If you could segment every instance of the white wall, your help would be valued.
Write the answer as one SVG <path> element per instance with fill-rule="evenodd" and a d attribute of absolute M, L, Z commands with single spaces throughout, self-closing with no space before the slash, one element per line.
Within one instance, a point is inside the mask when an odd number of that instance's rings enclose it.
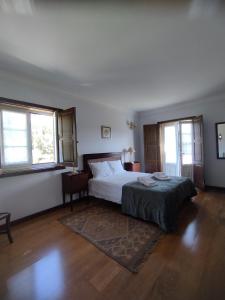
<path fill-rule="evenodd" d="M 225 121 L 225 95 L 216 95 L 213 97 L 207 98 L 175 105 L 153 110 L 139 112 L 137 117 L 138 119 L 139 127 L 136 133 L 135 142 L 135 146 L 137 150 L 137 159 L 141 160 L 143 168 L 144 166 L 144 153 L 143 130 L 143 124 L 153 124 L 161 121 L 193 116 L 203 115 L 204 121 L 204 139 L 205 173 L 206 184 L 212 186 L 225 187 L 225 160 L 218 160 L 216 154 L 216 138 L 215 123 Z"/>
<path fill-rule="evenodd" d="M 133 131 L 129 129 L 126 124 L 126 120 L 133 120 L 133 113 L 129 112 L 124 112 L 119 109 L 110 108 L 110 107 L 76 99 L 70 95 L 62 92 L 57 89 L 53 89 L 36 82 L 36 83 L 28 81 L 9 78 L 7 79 L 0 77 L 0 97 L 4 97 L 62 108 L 77 107 L 77 127 L 78 141 L 79 167 L 82 168 L 82 154 L 86 153 L 105 152 L 121 152 L 123 148 L 127 148 L 133 145 Z M 12 213 L 12 219 L 18 219 L 36 212 L 53 207 L 62 203 L 61 188 L 61 178 L 60 171 L 42 173 L 5 178 L 0 178 L 0 211 L 8 211 Z M 100 125 L 110 126 L 112 131 L 112 139 L 101 139 Z"/>
<path fill-rule="evenodd" d="M 225 159 L 225 124 L 219 124 L 218 127 L 218 135 L 221 134 L 222 138 L 222 139 L 218 141 L 218 142 L 219 146 L 218 144 L 219 155 L 220 157 L 224 157 Z"/>

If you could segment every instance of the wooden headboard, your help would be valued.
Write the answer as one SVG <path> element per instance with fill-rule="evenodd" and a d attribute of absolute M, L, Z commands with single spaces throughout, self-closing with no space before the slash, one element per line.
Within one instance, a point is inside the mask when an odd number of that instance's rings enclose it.
<path fill-rule="evenodd" d="M 83 167 L 84 171 L 89 172 L 91 176 L 91 172 L 91 171 L 88 163 L 92 161 L 92 162 L 112 160 L 121 160 L 121 153 L 119 152 L 110 152 L 108 153 L 100 153 L 84 154 L 83 157 Z"/>

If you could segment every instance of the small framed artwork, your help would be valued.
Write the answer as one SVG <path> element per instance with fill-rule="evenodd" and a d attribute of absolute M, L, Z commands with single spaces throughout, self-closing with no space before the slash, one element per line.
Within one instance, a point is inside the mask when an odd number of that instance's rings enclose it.
<path fill-rule="evenodd" d="M 101 126 L 101 138 L 111 138 L 111 127 Z"/>

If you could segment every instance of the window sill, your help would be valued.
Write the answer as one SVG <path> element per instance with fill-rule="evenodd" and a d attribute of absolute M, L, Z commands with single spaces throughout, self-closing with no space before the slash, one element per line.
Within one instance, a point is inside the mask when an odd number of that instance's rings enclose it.
<path fill-rule="evenodd" d="M 46 166 L 35 166 L 29 169 L 19 170 L 6 171 L 4 172 L 3 170 L 3 174 L 0 174 L 0 178 L 10 177 L 23 175 L 39 173 L 44 172 L 59 170 L 65 169 L 65 166 L 61 165 L 48 166 L 44 165 Z"/>

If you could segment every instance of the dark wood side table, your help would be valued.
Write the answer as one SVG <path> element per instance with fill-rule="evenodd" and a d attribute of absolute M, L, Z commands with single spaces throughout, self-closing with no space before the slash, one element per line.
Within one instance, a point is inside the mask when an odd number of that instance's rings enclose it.
<path fill-rule="evenodd" d="M 133 162 L 125 162 L 124 165 L 124 169 L 127 171 L 140 172 L 141 170 L 141 166 L 140 162 L 135 161 Z"/>
<path fill-rule="evenodd" d="M 66 173 L 62 173 L 62 185 L 63 201 L 63 205 L 65 205 L 65 197 L 67 193 L 70 194 L 70 203 L 71 211 L 73 210 L 73 206 L 72 204 L 73 198 L 73 194 L 78 193 L 79 193 L 79 200 L 81 197 L 81 192 L 86 192 L 88 197 L 88 184 L 89 174 L 86 172 L 75 173 L 71 172 L 64 172 Z"/>

